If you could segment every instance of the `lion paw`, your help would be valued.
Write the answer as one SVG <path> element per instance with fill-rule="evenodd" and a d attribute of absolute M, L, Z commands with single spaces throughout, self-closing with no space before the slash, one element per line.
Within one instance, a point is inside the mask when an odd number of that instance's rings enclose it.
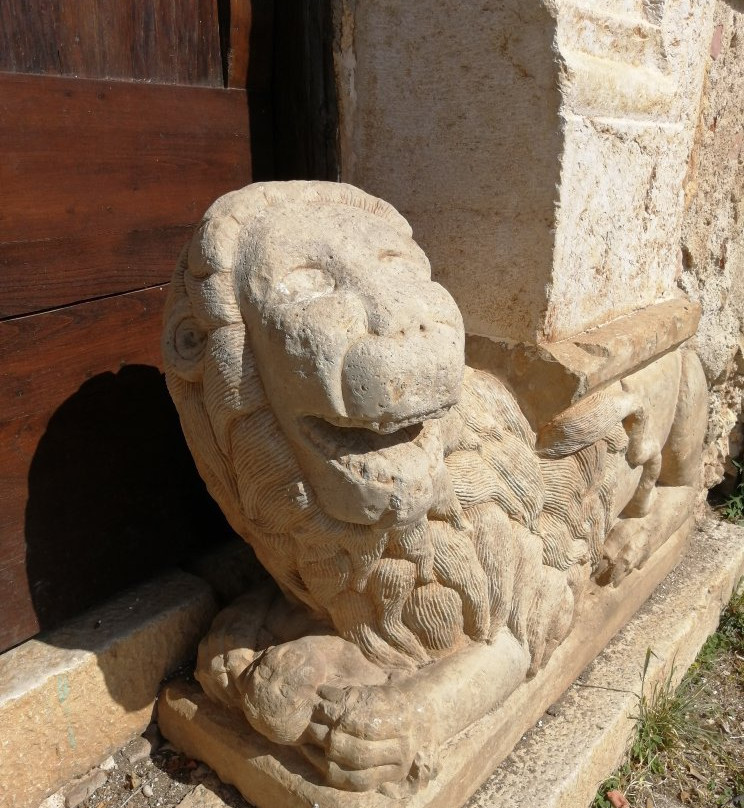
<path fill-rule="evenodd" d="M 616 587 L 631 571 L 641 568 L 652 552 L 652 548 L 648 532 L 640 519 L 622 519 L 612 528 L 604 545 L 603 556 L 599 566 L 594 575 L 595 580 L 601 585 L 611 584 Z"/>
<path fill-rule="evenodd" d="M 327 685 L 320 688 L 321 698 L 304 738 L 305 742 L 300 748 L 309 761 L 324 774 L 328 784 L 337 788 L 354 791 L 366 791 L 410 778 L 419 785 L 431 778 L 435 768 L 431 759 L 416 748 L 412 711 L 407 699 L 401 691 L 392 685 L 336 687 Z"/>

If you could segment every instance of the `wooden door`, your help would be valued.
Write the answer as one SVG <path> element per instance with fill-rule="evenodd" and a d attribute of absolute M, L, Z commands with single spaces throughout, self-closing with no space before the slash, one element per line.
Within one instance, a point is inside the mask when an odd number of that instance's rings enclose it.
<path fill-rule="evenodd" d="M 220 194 L 271 174 L 271 85 L 273 3 L 266 0 L 74 0 L 4 0 L 0 7 L 0 650 L 15 644 L 212 542 L 229 532 L 195 473 L 163 383 L 159 346 L 161 314 L 170 275 L 180 250 L 205 208 Z"/>

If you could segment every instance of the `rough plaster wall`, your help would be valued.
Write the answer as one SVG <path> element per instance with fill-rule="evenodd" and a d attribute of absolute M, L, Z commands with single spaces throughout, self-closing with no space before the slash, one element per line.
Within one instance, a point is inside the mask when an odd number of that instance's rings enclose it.
<path fill-rule="evenodd" d="M 401 2 L 397 0 L 337 0 L 336 13 L 342 24 L 336 54 L 340 114 L 342 178 L 393 203 L 411 222 L 415 236 L 430 258 L 434 275 L 456 298 L 470 333 L 533 340 L 544 311 L 552 264 L 554 218 L 562 143 L 560 130 L 558 72 L 553 51 L 556 19 L 542 3 L 519 0 L 472 4 L 453 0 L 434 2 Z"/>
<path fill-rule="evenodd" d="M 710 486 L 722 480 L 727 457 L 740 455 L 742 450 L 742 390 L 744 386 L 744 340 L 741 335 L 744 322 L 744 3 L 739 0 L 718 0 L 707 57 L 707 75 L 694 146 L 685 185 L 685 209 L 682 233 L 683 269 L 679 284 L 691 298 L 700 301 L 703 312 L 696 345 L 704 367 L 711 391 L 711 404 L 705 463 L 706 483 Z M 727 471 L 732 474 L 736 471 L 728 460 Z"/>
<path fill-rule="evenodd" d="M 713 15 L 714 0 L 669 0 L 655 4 L 617 0 L 590 3 L 584 0 L 556 0 L 558 25 L 557 48 L 564 63 L 562 78 L 564 136 L 554 261 L 546 315 L 539 340 L 558 340 L 673 295 L 679 268 L 679 242 L 683 205 L 682 184 L 693 139 Z"/>

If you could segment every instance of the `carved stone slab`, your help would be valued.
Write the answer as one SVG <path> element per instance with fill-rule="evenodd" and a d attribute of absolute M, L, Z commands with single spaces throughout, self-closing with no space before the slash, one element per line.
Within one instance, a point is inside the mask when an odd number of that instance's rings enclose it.
<path fill-rule="evenodd" d="M 437 778 L 416 794 L 400 799 L 373 792 L 363 794 L 332 789 L 315 782 L 316 776 L 305 760 L 290 749 L 277 747 L 246 726 L 239 717 L 211 701 L 197 686 L 175 682 L 166 687 L 159 700 L 158 720 L 163 734 L 185 753 L 209 764 L 224 782 L 232 784 L 258 808 L 306 808 L 315 804 L 329 808 L 453 808 L 465 802 L 508 754 L 524 732 L 536 723 L 547 707 L 555 701 L 641 605 L 684 553 L 691 524 L 689 518 L 644 568 L 631 574 L 615 589 L 592 587 L 573 632 L 534 679 L 521 685 L 504 703 L 449 741 L 439 753 L 440 767 Z"/>
<path fill-rule="evenodd" d="M 517 396 L 522 410 L 533 428 L 537 430 L 586 395 L 624 377 L 677 348 L 695 334 L 700 318 L 700 305 L 683 298 L 652 305 L 570 338 L 550 343 L 529 344 L 470 335 L 466 341 L 466 356 L 469 364 L 493 373 L 507 383 Z M 544 393 L 550 388 L 550 396 Z"/>

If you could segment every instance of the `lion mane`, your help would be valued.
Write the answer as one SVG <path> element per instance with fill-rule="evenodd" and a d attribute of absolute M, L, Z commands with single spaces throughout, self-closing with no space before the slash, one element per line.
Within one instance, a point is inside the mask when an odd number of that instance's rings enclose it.
<path fill-rule="evenodd" d="M 221 198 L 208 211 L 189 247 L 183 251 L 169 292 L 163 342 L 167 382 L 198 470 L 235 531 L 252 545 L 259 560 L 286 595 L 332 625 L 340 636 L 355 643 L 369 659 L 388 669 L 415 669 L 472 641 L 487 640 L 505 625 L 530 651 L 534 672 L 571 628 L 576 598 L 601 553 L 612 510 L 613 468 L 625 445 L 621 426 L 604 439 L 562 458 L 544 459 L 535 451 L 535 436 L 510 392 L 492 375 L 466 367 L 461 400 L 440 422 L 448 477 L 442 504 L 414 523 L 386 529 L 337 521 L 322 510 L 268 402 L 242 317 L 235 267 L 243 233 L 257 217 L 270 216 L 273 205 L 347 204 L 370 212 L 410 236 L 410 226 L 390 205 L 345 184 L 297 183 L 254 185 Z"/>

